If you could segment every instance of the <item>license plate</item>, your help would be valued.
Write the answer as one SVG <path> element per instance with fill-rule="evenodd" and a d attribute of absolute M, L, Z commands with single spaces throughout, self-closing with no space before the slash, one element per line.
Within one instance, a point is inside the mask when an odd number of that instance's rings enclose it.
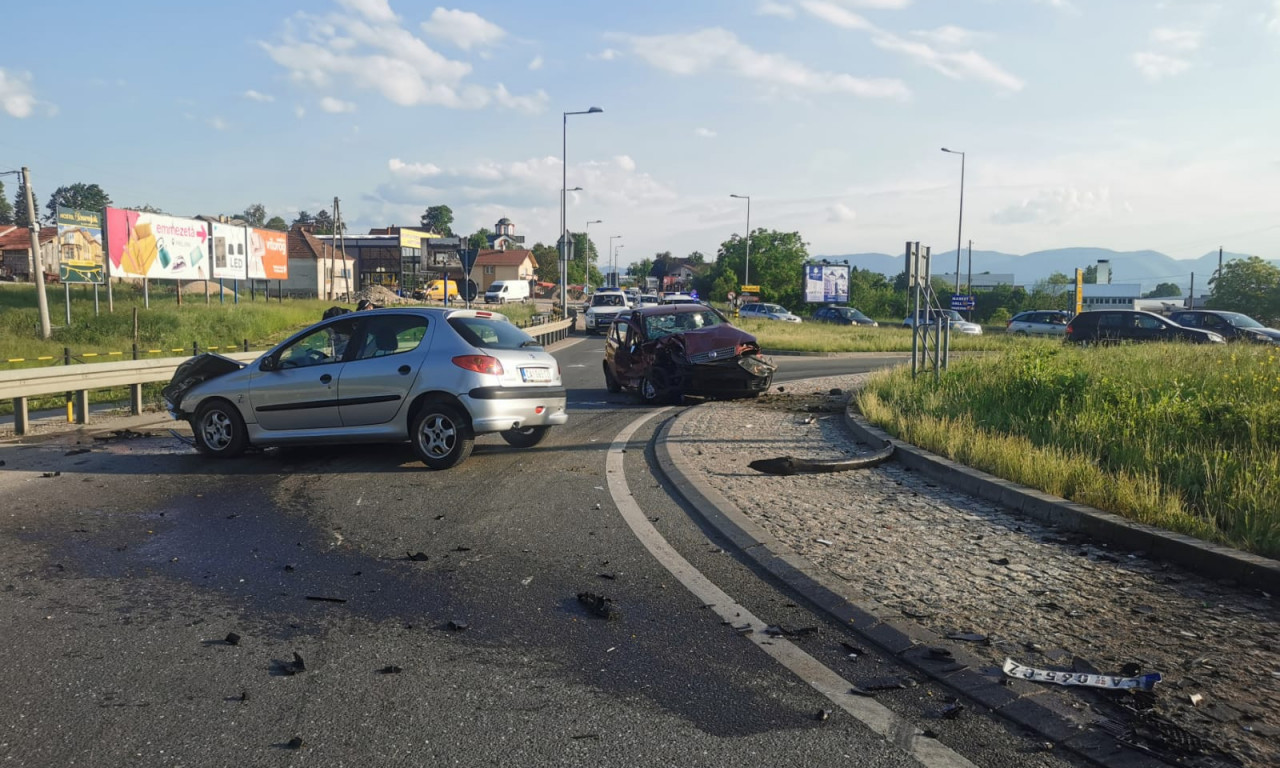
<path fill-rule="evenodd" d="M 552 378 L 550 369 L 546 368 L 530 367 L 522 367 L 520 370 L 523 382 L 549 382 Z"/>

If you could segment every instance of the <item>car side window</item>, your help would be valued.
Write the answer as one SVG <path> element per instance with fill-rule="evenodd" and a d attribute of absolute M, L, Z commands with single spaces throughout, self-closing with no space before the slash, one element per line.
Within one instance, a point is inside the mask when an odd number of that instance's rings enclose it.
<path fill-rule="evenodd" d="M 1144 315 L 1135 316 L 1136 321 L 1135 325 L 1140 328 L 1147 330 L 1160 330 L 1166 327 L 1164 323 L 1157 318 Z"/>
<path fill-rule="evenodd" d="M 298 339 L 280 351 L 278 355 L 278 368 L 283 369 L 306 367 L 339 362 L 345 353 L 348 343 L 356 328 L 357 319 L 349 319 L 330 324 L 314 331 Z"/>
<path fill-rule="evenodd" d="M 1216 315 L 1205 315 L 1203 318 L 1203 327 L 1216 330 L 1221 330 L 1228 324 Z"/>
<path fill-rule="evenodd" d="M 1197 328 L 1201 325 L 1199 316 L 1192 314 L 1174 314 L 1169 318 L 1174 322 L 1186 327 L 1192 327 Z"/>
<path fill-rule="evenodd" d="M 355 358 L 360 360 L 399 354 L 410 352 L 417 348 L 425 336 L 428 321 L 424 317 L 408 315 L 390 315 L 369 318 L 364 325 L 362 344 Z"/>
<path fill-rule="evenodd" d="M 1119 328 L 1123 326 L 1123 316 L 1113 313 L 1106 313 L 1099 316 L 1097 324 L 1099 328 Z"/>

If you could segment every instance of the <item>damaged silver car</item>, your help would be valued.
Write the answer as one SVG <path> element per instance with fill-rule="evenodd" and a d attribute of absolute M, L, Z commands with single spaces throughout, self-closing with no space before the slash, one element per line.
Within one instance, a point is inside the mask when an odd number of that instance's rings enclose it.
<path fill-rule="evenodd" d="M 769 388 L 776 366 L 762 355 L 755 337 L 735 327 L 715 309 L 701 304 L 676 305 L 640 308 L 621 314 L 611 326 L 606 341 L 603 371 L 607 389 L 613 393 L 632 388 L 642 403 L 678 402 L 686 395 L 714 398 L 754 398 Z"/>

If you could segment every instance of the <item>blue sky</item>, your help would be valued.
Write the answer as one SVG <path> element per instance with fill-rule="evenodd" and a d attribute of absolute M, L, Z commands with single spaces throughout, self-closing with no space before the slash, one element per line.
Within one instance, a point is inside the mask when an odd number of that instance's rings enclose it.
<path fill-rule="evenodd" d="M 185 3 L 69 1 L 54 16 L 30 4 L 8 10 L 11 35 L 0 57 L 0 168 L 30 166 L 40 195 L 76 181 L 100 183 L 120 206 L 150 203 L 178 215 L 237 211 L 256 201 L 284 217 L 328 207 L 336 194 L 352 229 L 414 223 L 425 206 L 447 203 L 467 233 L 507 215 L 531 241 L 554 242 L 558 228 L 562 113 L 600 106 L 604 114 L 568 118 L 568 170 L 570 229 L 589 228 L 602 252 L 610 235 L 621 235 L 621 264 L 662 251 L 714 253 L 720 242 L 745 228 L 746 206 L 729 194 L 751 195 L 751 226 L 801 232 L 814 254 L 900 251 L 907 240 L 955 248 L 961 159 L 940 147 L 965 151 L 964 236 L 977 249 L 1020 253 L 1059 247 L 1152 248 L 1185 259 L 1217 249 L 1280 258 L 1280 105 L 1280 0 L 773 0 L 472 2 L 455 6 L 392 0 L 223 0 L 212 14 Z"/>

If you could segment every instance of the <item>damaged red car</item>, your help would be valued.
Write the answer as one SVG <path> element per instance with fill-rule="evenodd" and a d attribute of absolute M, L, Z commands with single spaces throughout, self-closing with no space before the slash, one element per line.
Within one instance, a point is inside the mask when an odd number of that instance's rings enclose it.
<path fill-rule="evenodd" d="M 770 386 L 776 366 L 761 355 L 759 345 L 753 336 L 735 327 L 715 309 L 698 303 L 644 307 L 620 314 L 611 326 L 607 335 L 603 368 L 607 390 L 615 393 L 627 388 L 635 391 L 640 401 L 646 403 L 677 403 L 686 395 L 716 398 L 746 398 L 758 396 Z"/>

